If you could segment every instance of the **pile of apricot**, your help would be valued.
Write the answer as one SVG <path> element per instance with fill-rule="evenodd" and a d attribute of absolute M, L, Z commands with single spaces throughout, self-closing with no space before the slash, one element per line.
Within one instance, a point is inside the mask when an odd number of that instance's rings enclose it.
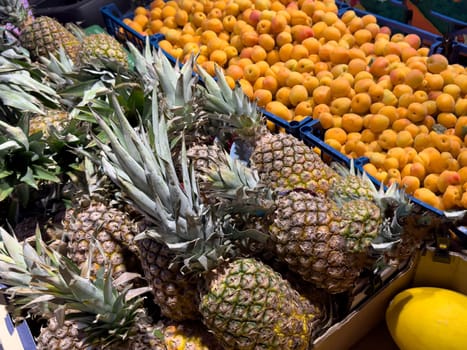
<path fill-rule="evenodd" d="M 183 62 L 192 54 L 197 54 L 197 61 L 207 72 L 214 74 L 215 64 L 223 67 L 228 83 L 233 87 L 238 80 L 247 95 L 268 111 L 288 121 L 299 121 L 308 116 L 318 119 L 325 130 L 325 142 L 340 152 L 354 158 L 365 156 L 371 161 L 364 166 L 366 171 L 385 184 L 397 182 L 404 186 L 408 193 L 439 209 L 467 208 L 467 73 L 466 68 L 458 64 L 449 64 L 446 58 L 439 54 L 429 55 L 429 49 L 416 34 L 392 33 L 390 28 L 379 25 L 374 15 L 359 16 L 351 9 L 339 16 L 335 0 L 169 0 L 153 0 L 148 8 L 136 7 L 133 19 L 125 19 L 126 24 L 143 34 L 163 33 L 166 37 L 158 44 L 167 53 Z"/>

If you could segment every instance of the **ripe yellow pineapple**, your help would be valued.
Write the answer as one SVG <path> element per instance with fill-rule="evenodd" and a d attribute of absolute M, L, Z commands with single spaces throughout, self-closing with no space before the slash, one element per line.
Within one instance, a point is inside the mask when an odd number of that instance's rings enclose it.
<path fill-rule="evenodd" d="M 54 19 L 47 16 L 42 16 L 34 18 L 25 7 L 21 0 L 0 0 L 0 21 L 3 23 L 9 22 L 18 27 L 20 32 L 19 37 L 22 46 L 28 49 L 33 59 L 37 59 L 43 56 L 47 57 L 51 54 L 55 53 L 62 47 L 72 60 L 76 60 L 79 44 L 78 39 L 60 23 Z"/>

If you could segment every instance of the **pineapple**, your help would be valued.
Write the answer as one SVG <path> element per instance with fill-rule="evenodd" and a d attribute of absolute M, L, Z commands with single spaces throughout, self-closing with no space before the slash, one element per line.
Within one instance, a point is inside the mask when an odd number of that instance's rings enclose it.
<path fill-rule="evenodd" d="M 251 216 L 261 215 L 265 229 L 273 243 L 274 255 L 305 280 L 331 293 L 343 293 L 351 290 L 365 265 L 367 253 L 372 243 L 383 229 L 383 209 L 386 209 L 383 204 L 386 197 L 375 190 L 378 201 L 359 198 L 355 199 L 331 198 L 317 195 L 305 189 L 298 189 L 290 191 L 272 192 L 261 185 L 257 172 L 236 160 L 231 159 L 224 163 L 219 162 L 217 168 L 209 169 L 204 176 L 207 196 L 215 198 L 231 212 L 244 211 L 246 202 L 252 207 Z M 386 194 L 391 200 L 395 197 L 392 189 Z"/>
<path fill-rule="evenodd" d="M 163 334 L 164 343 L 167 350 L 223 350 L 216 341 L 212 334 L 208 332 L 206 328 L 199 322 L 191 321 L 185 322 L 161 321 L 161 331 Z"/>
<path fill-rule="evenodd" d="M 118 65 L 128 69 L 128 60 L 127 55 L 122 45 L 113 37 L 106 33 L 90 34 L 83 38 L 79 48 L 78 65 L 88 65 L 104 58 L 109 61 L 109 63 Z"/>
<path fill-rule="evenodd" d="M 226 236 L 232 229 L 230 220 L 214 208 L 201 203 L 193 172 L 188 169 L 185 148 L 182 142 L 181 157 L 181 179 L 177 175 L 170 151 L 166 122 L 159 110 L 155 91 L 153 95 L 152 130 L 146 130 L 141 126 L 135 131 L 123 117 L 117 115 L 120 130 L 128 137 L 124 143 L 116 135 L 116 123 L 108 126 L 102 118 L 96 115 L 97 120 L 110 141 L 110 148 L 103 147 L 103 166 L 106 172 L 148 218 L 153 225 L 140 237 L 166 247 L 173 255 L 173 264 L 183 276 L 191 276 L 198 282 L 199 298 L 190 302 L 198 306 L 202 321 L 225 349 L 255 349 L 259 348 L 278 349 L 308 349 L 311 339 L 313 315 L 308 313 L 311 308 L 308 301 L 292 288 L 290 284 L 268 266 L 257 260 L 237 255 L 234 247 Z M 154 265 L 145 267 L 158 271 L 160 266 Z"/>
<path fill-rule="evenodd" d="M 48 329 L 49 335 L 44 332 L 41 337 L 42 341 L 49 340 L 48 350 L 54 345 L 53 341 L 60 337 L 61 349 L 70 344 L 70 349 L 83 349 L 91 346 L 96 349 L 164 349 L 161 339 L 154 335 L 155 327 L 143 307 L 141 294 L 146 292 L 148 288 L 132 289 L 128 286 L 122 291 L 118 291 L 116 286 L 124 281 L 128 282 L 131 277 L 125 276 L 118 280 L 112 281 L 110 269 L 93 282 L 80 276 L 79 268 L 68 259 L 50 248 L 36 235 L 35 248 L 25 241 L 20 242 L 0 227 L 0 233 L 2 241 L 0 249 L 0 282 L 8 287 L 3 291 L 10 296 L 10 304 L 15 315 L 25 310 L 32 316 L 55 316 L 57 320 L 50 320 Z M 81 348 L 79 342 L 83 344 Z"/>
<path fill-rule="evenodd" d="M 99 270 L 109 262 L 112 267 L 113 277 L 115 278 L 127 271 L 136 271 L 140 269 L 137 257 L 138 251 L 133 237 L 139 232 L 136 224 L 127 213 L 112 205 L 110 196 L 113 192 L 109 179 L 96 171 L 86 158 L 85 163 L 85 173 L 88 193 L 75 194 L 72 207 L 67 209 L 62 223 L 63 227 L 63 234 L 68 241 L 68 256 L 83 269 L 89 260 L 92 262 L 90 273 L 93 279 Z M 91 250 L 92 243 L 94 239 L 99 242 L 100 248 Z"/>
<path fill-rule="evenodd" d="M 40 132 L 47 138 L 49 135 L 49 131 L 51 127 L 55 128 L 59 131 L 62 131 L 66 123 L 70 119 L 68 113 L 62 110 L 54 110 L 48 109 L 45 111 L 45 115 L 38 114 L 32 115 L 29 121 L 29 135 Z"/>
<path fill-rule="evenodd" d="M 3 24 L 9 22 L 18 27 L 20 32 L 19 37 L 22 46 L 29 50 L 30 54 L 33 59 L 37 59 L 42 56 L 48 57 L 50 53 L 56 54 L 61 46 L 74 61 L 77 57 L 79 42 L 77 38 L 61 24 L 54 19 L 47 16 L 42 16 L 34 18 L 25 7 L 22 0 L 0 0 L 0 22 Z"/>
<path fill-rule="evenodd" d="M 53 316 L 47 320 L 46 326 L 41 328 L 40 333 L 36 341 L 37 342 L 36 346 L 37 350 L 85 350 L 86 348 L 82 341 L 83 335 L 78 326 L 77 323 L 66 319 L 64 322 L 59 322 L 55 316 Z"/>
<path fill-rule="evenodd" d="M 240 159 L 251 162 L 252 166 L 258 171 L 261 181 L 272 188 L 279 190 L 292 190 L 296 188 L 303 188 L 318 194 L 326 195 L 338 175 L 331 167 L 324 163 L 316 152 L 292 135 L 284 133 L 273 134 L 268 132 L 256 104 L 250 101 L 239 85 L 232 91 L 225 81 L 225 77 L 220 69 L 216 70 L 217 81 L 204 71 L 202 67 L 197 67 L 206 86 L 206 109 L 215 114 L 213 118 L 223 120 L 225 124 L 217 136 L 225 142 L 225 137 L 238 137 L 234 140 L 239 146 L 235 149 L 242 149 L 241 155 L 237 153 Z"/>

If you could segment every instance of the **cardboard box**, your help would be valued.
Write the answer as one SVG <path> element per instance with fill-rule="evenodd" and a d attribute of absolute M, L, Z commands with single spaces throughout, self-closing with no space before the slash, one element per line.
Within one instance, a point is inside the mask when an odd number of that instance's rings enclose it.
<path fill-rule="evenodd" d="M 428 248 L 421 252 L 419 257 L 413 261 L 380 291 L 353 311 L 341 322 L 333 326 L 324 334 L 315 341 L 313 350 L 375 350 L 399 350 L 392 340 L 385 323 L 385 311 L 389 303 L 396 294 L 404 289 L 414 286 L 434 286 L 453 290 L 467 294 L 467 254 L 454 252 L 450 252 L 448 258 L 442 260 L 438 258 L 434 248 Z"/>
<path fill-rule="evenodd" d="M 398 350 L 386 327 L 384 317 L 386 308 L 393 297 L 402 290 L 414 286 L 433 286 L 451 289 L 466 294 L 467 293 L 467 254 L 450 252 L 447 261 L 437 259 L 434 248 L 428 248 L 410 261 L 404 269 L 388 280 L 385 284 L 377 293 L 354 308 L 351 313 L 340 322 L 335 324 L 316 340 L 313 345 L 313 350 L 375 350 Z M 35 346 L 33 338 L 25 322 L 15 328 L 4 306 L 5 300 L 0 293 L 0 349 L 29 350 L 34 350 Z"/>
<path fill-rule="evenodd" d="M 29 328 L 26 322 L 23 322 L 15 327 L 6 307 L 6 302 L 4 295 L 0 293 L 0 350 L 35 350 L 36 348 L 34 340 Z"/>

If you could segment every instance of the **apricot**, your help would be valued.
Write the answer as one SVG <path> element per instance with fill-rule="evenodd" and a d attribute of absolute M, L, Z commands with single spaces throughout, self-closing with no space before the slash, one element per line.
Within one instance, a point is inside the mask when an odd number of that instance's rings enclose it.
<path fill-rule="evenodd" d="M 366 93 L 357 93 L 352 97 L 351 104 L 351 108 L 352 112 L 363 115 L 364 114 L 368 112 L 371 106 L 372 101 L 370 95 Z"/>
<path fill-rule="evenodd" d="M 455 106 L 455 102 L 454 97 L 447 93 L 442 93 L 437 96 L 436 101 L 437 107 L 439 111 L 444 112 L 454 112 Z"/>
<path fill-rule="evenodd" d="M 308 92 L 306 88 L 302 85 L 297 84 L 292 87 L 290 91 L 289 100 L 292 106 L 297 106 L 299 103 L 308 99 Z"/>
<path fill-rule="evenodd" d="M 341 128 L 335 127 L 333 127 L 326 130 L 324 136 L 324 140 L 332 139 L 337 141 L 338 142 L 342 145 L 344 145 L 347 140 L 347 133 Z"/>
<path fill-rule="evenodd" d="M 379 136 L 378 139 L 378 143 L 382 148 L 383 149 L 388 150 L 396 146 L 397 137 L 397 133 L 393 130 L 389 129 L 385 129 Z"/>
<path fill-rule="evenodd" d="M 387 130 L 390 124 L 390 121 L 388 117 L 382 114 L 373 114 L 369 119 L 367 128 L 371 130 L 373 133 L 377 134 Z M 396 137 L 394 137 L 394 143 L 395 145 L 395 141 Z"/>
<path fill-rule="evenodd" d="M 447 59 L 444 55 L 438 54 L 433 54 L 428 57 L 426 64 L 427 63 L 428 72 L 436 74 L 439 73 L 443 71 L 447 68 L 449 63 Z"/>
<path fill-rule="evenodd" d="M 431 192 L 436 193 L 438 192 L 438 186 L 439 174 L 432 173 L 427 175 L 426 176 L 423 181 L 423 187 L 429 189 Z"/>
<path fill-rule="evenodd" d="M 398 160 L 399 168 L 403 168 L 407 163 L 408 161 L 408 157 L 403 147 L 395 146 L 387 151 L 387 156 L 390 157 L 396 158 Z"/>
<path fill-rule="evenodd" d="M 438 189 L 441 193 L 445 192 L 448 186 L 453 185 L 459 185 L 460 183 L 460 176 L 458 172 L 449 170 L 445 170 L 440 173 L 437 184 L 438 188 Z"/>
<path fill-rule="evenodd" d="M 318 86 L 318 87 L 314 89 L 312 96 L 315 104 L 329 104 L 331 100 L 331 90 L 329 86 Z"/>
<path fill-rule="evenodd" d="M 287 121 L 290 121 L 292 118 L 292 114 L 290 110 L 282 103 L 278 101 L 272 101 L 266 104 L 265 110 Z"/>
<path fill-rule="evenodd" d="M 307 100 L 299 102 L 295 108 L 295 115 L 311 116 L 313 111 L 313 107 L 312 100 L 309 99 Z"/>
<path fill-rule="evenodd" d="M 414 141 L 412 134 L 408 131 L 406 130 L 402 130 L 397 133 L 396 145 L 399 147 L 407 147 L 412 146 L 412 145 Z"/>
<path fill-rule="evenodd" d="M 422 163 L 418 163 L 417 162 L 415 163 L 410 164 L 409 175 L 417 177 L 420 181 L 423 181 L 425 178 L 426 174 L 426 170 Z"/>
<path fill-rule="evenodd" d="M 436 208 L 440 208 L 441 207 L 440 198 L 437 197 L 435 193 L 434 193 L 429 189 L 425 187 L 426 188 L 419 188 L 414 191 L 413 196 L 416 198 L 429 205 Z"/>
<path fill-rule="evenodd" d="M 317 118 L 312 117 L 314 118 L 312 119 L 317 119 L 320 121 L 319 122 L 324 129 L 328 129 L 333 127 L 337 127 L 334 122 L 334 118 L 331 113 L 327 112 L 321 112 Z M 314 109 L 313 112 L 314 114 Z"/>
<path fill-rule="evenodd" d="M 408 194 L 413 195 L 416 190 L 420 188 L 420 179 L 417 177 L 409 175 L 402 177 L 401 181 L 401 185 Z"/>
<path fill-rule="evenodd" d="M 257 102 L 258 106 L 263 107 L 267 105 L 267 103 L 271 102 L 273 97 L 271 91 L 264 89 L 258 89 L 254 91 L 254 98 Z"/>
<path fill-rule="evenodd" d="M 427 110 L 425 105 L 421 103 L 417 102 L 413 102 L 408 105 L 407 109 L 408 113 L 407 118 L 413 122 L 416 123 L 423 121 L 425 117 L 427 114 Z"/>
<path fill-rule="evenodd" d="M 290 100 L 290 96 L 291 88 L 287 86 L 283 86 L 279 88 L 275 94 L 275 100 L 276 100 L 287 106 L 289 106 Z"/>

